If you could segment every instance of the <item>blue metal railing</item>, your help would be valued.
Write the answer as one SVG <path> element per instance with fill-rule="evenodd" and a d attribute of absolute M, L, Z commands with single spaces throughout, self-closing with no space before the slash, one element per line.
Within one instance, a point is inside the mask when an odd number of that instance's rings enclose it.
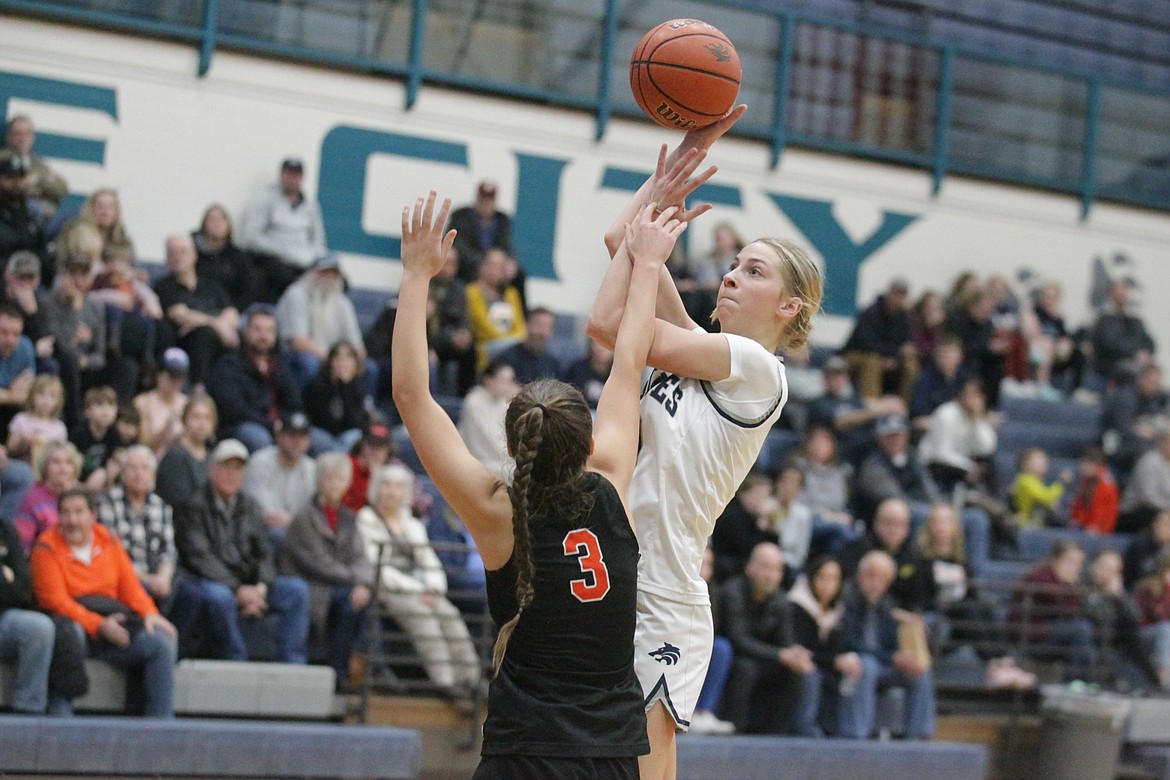
<path fill-rule="evenodd" d="M 962 43 L 939 41 L 904 31 L 787 8 L 779 10 L 748 0 L 709 0 L 684 6 L 745 27 L 745 34 L 774 27 L 778 33 L 765 50 L 740 50 L 744 61 L 759 70 L 774 68 L 760 93 L 771 89 L 771 115 L 739 123 L 737 134 L 769 144 L 774 167 L 788 146 L 795 145 L 919 167 L 930 172 L 935 193 L 949 174 L 964 174 L 1078 195 L 1085 216 L 1098 198 L 1170 211 L 1170 136 L 1158 130 L 1170 124 L 1170 92 L 1085 69 L 1030 62 Z M 410 13 L 409 46 L 398 61 L 357 47 L 354 52 L 340 51 L 325 34 L 284 41 L 262 24 L 251 31 L 234 29 L 225 16 L 285 12 L 280 2 L 260 0 L 209 0 L 178 4 L 146 3 L 142 0 L 103 0 L 97 9 L 93 0 L 0 0 L 0 10 L 84 25 L 104 27 L 193 43 L 199 48 L 198 74 L 206 74 L 219 47 L 401 78 L 406 84 L 405 108 L 412 108 L 423 84 L 442 85 L 587 110 L 594 114 L 597 139 L 604 137 L 611 116 L 639 116 L 631 97 L 612 85 L 624 78 L 626 64 L 618 39 L 640 30 L 634 17 L 653 13 L 653 4 L 598 0 L 573 20 L 595 23 L 597 80 L 593 90 L 574 94 L 572 84 L 532 83 L 427 64 L 428 20 L 451 9 L 440 0 L 352 0 L 348 8 Z M 848 98 L 836 104 L 810 89 L 800 104 L 795 96 L 798 66 L 812 83 L 830 75 Z M 801 49 L 800 30 L 837 35 L 836 61 L 816 61 L 824 53 Z M 836 115 L 849 129 L 833 131 L 802 126 L 797 107 Z M 1114 174 L 1105 177 L 1100 152 L 1101 141 L 1115 131 L 1137 137 L 1133 143 L 1116 144 L 1110 161 Z M 860 128 L 891 119 L 897 130 L 883 140 L 869 137 Z M 869 82 L 902 80 L 901 93 L 874 92 Z M 298 12 L 337 13 L 338 2 L 319 8 L 311 1 L 297 4 Z M 910 55 L 923 72 L 889 63 Z M 1106 97 L 1123 108 L 1106 114 L 1101 106 Z M 876 67 L 861 61 L 866 52 L 879 54 Z M 885 68 L 876 80 L 870 67 Z M 555 7 L 547 15 L 556 23 Z"/>

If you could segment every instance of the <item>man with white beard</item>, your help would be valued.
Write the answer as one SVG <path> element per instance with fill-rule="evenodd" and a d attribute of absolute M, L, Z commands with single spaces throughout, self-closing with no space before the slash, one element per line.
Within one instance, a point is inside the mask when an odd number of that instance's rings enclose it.
<path fill-rule="evenodd" d="M 329 253 L 317 259 L 309 272 L 286 290 L 277 304 L 277 320 L 279 331 L 284 342 L 293 374 L 302 389 L 319 370 L 329 350 L 335 343 L 344 340 L 354 345 L 359 353 L 360 362 L 364 363 L 365 350 L 354 306 L 345 293 L 339 260 L 336 255 Z"/>

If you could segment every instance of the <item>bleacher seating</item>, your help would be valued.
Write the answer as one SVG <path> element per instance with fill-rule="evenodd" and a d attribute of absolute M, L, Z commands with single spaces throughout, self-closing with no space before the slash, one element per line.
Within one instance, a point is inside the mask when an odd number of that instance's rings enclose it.
<path fill-rule="evenodd" d="M 421 776 L 421 737 L 417 731 L 381 727 L 210 720 L 156 720 L 80 717 L 71 719 L 12 716 L 4 718 L 0 734 L 0 772 L 68 777 L 73 776 L 243 778 L 378 778 L 388 780 L 410 780 Z"/>

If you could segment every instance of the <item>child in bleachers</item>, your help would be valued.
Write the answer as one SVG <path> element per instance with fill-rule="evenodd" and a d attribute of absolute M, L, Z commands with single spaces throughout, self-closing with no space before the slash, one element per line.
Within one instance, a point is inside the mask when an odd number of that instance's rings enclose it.
<path fill-rule="evenodd" d="M 1085 450 L 1081 455 L 1078 469 L 1079 473 L 1070 512 L 1070 519 L 1073 524 L 1089 531 L 1104 534 L 1113 533 L 1117 520 L 1119 505 L 1119 490 L 1107 465 L 1105 454 L 1101 449 L 1095 447 Z"/>
<path fill-rule="evenodd" d="M 1012 497 L 1020 528 L 1061 525 L 1056 516 L 1065 488 L 1065 483 L 1071 481 L 1071 473 L 1061 474 L 1061 479 L 1049 484 L 1044 483 L 1050 467 L 1047 453 L 1040 447 L 1029 447 L 1020 452 L 1018 459 L 1019 472 L 1013 484 Z"/>
<path fill-rule="evenodd" d="M 66 442 L 67 430 L 60 417 L 64 401 L 63 385 L 56 376 L 42 374 L 35 378 L 29 392 L 24 410 L 16 414 L 9 425 L 8 454 L 13 457 L 27 459 L 33 451 L 46 442 Z"/>
<path fill-rule="evenodd" d="M 109 386 L 99 386 L 88 389 L 83 398 L 83 422 L 70 434 L 70 440 L 82 454 L 83 460 L 80 478 L 87 488 L 94 492 L 104 490 L 107 484 L 106 464 L 118 448 L 119 441 L 114 423 L 117 416 L 118 408 L 116 393 Z"/>

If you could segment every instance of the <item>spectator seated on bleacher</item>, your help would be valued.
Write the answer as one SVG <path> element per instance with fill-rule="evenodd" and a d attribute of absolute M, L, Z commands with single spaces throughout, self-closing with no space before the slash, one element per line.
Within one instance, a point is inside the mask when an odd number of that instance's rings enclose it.
<path fill-rule="evenodd" d="M 909 413 L 914 429 L 921 432 L 929 429 L 931 416 L 941 406 L 956 399 L 969 377 L 967 370 L 963 367 L 963 356 L 962 347 L 958 340 L 950 336 L 945 336 L 939 339 L 929 359 L 925 361 L 911 390 Z"/>
<path fill-rule="evenodd" d="M 56 526 L 58 522 L 58 497 L 65 491 L 77 486 L 82 459 L 80 454 L 73 445 L 67 442 L 49 442 L 42 446 L 34 458 L 33 468 L 37 481 L 27 490 L 11 520 L 19 535 L 25 554 L 30 553 L 35 541 L 40 535 Z"/>
<path fill-rule="evenodd" d="M 274 660 L 289 663 L 305 663 L 309 620 L 309 589 L 301 578 L 277 575 L 276 564 L 259 505 L 241 491 L 248 451 L 240 441 L 228 438 L 220 442 L 209 456 L 209 484 L 177 509 L 175 515 L 175 534 L 181 572 L 171 613 L 185 653 L 229 660 L 248 660 L 249 652 L 241 626 L 242 621 L 275 616 Z"/>
<path fill-rule="evenodd" d="M 464 695 L 481 681 L 482 666 L 460 611 L 446 596 L 448 583 L 443 567 L 428 538 L 426 528 L 411 512 L 414 475 L 402 465 L 389 465 L 373 474 L 369 488 L 369 504 L 358 512 L 357 524 L 368 562 L 378 567 L 377 603 L 379 612 L 393 618 L 409 638 L 421 658 L 430 680 L 445 691 Z"/>
<path fill-rule="evenodd" d="M 878 446 L 861 463 L 854 482 L 853 502 L 856 516 L 867 521 L 874 516 L 879 504 L 889 498 L 898 498 L 911 503 L 924 515 L 926 508 L 941 498 L 941 493 L 910 443 L 908 422 L 902 414 L 889 414 L 878 419 L 875 428 Z"/>
<path fill-rule="evenodd" d="M 48 332 L 43 311 L 45 303 L 50 293 L 41 286 L 41 261 L 34 253 L 22 250 L 12 254 L 4 266 L 3 288 L 0 292 L 0 303 L 10 310 L 10 316 L 18 316 L 22 322 L 22 334 L 30 340 L 35 356 L 37 373 L 58 373 L 58 363 L 53 359 L 54 343 Z"/>
<path fill-rule="evenodd" d="M 714 583 L 719 584 L 742 573 L 754 548 L 761 542 L 768 541 L 777 542 L 776 535 L 767 531 L 768 516 L 774 512 L 777 506 L 772 484 L 766 475 L 752 470 L 744 479 L 731 500 L 717 519 L 709 543 L 714 558 L 712 579 Z"/>
<path fill-rule="evenodd" d="M 163 353 L 155 387 L 134 397 L 133 406 L 139 413 L 142 424 L 140 441 L 154 451 L 160 458 L 183 433 L 182 414 L 189 397 L 182 391 L 189 374 L 190 363 L 188 355 L 179 347 L 170 347 Z"/>
<path fill-rule="evenodd" d="M 55 636 L 54 622 L 46 615 L 35 609 L 32 580 L 27 561 L 15 528 L 5 520 L 0 519 L 0 585 L 0 662 L 12 665 L 14 674 L 10 697 L 10 707 L 15 713 L 43 714 L 49 704 L 50 682 L 50 663 L 52 659 Z"/>
<path fill-rule="evenodd" d="M 204 212 L 199 229 L 191 233 L 191 238 L 196 248 L 197 255 L 196 272 L 201 276 L 218 281 L 228 295 L 237 311 L 243 312 L 253 303 L 261 300 L 266 282 L 263 271 L 256 262 L 254 256 L 237 245 L 234 240 L 232 220 L 225 207 L 216 203 L 209 206 Z"/>
<path fill-rule="evenodd" d="M 1170 690 L 1170 555 L 1163 555 L 1154 571 L 1140 580 L 1136 589 L 1136 602 L 1139 612 L 1142 639 L 1149 651 L 1156 670 L 1156 680 L 1163 689 Z"/>
<path fill-rule="evenodd" d="M 811 403 L 825 394 L 825 378 L 821 367 L 812 364 L 812 348 L 807 343 L 796 348 L 785 349 L 782 353 L 788 390 L 788 397 L 781 417 L 776 424 L 778 428 L 802 433 L 808 429 Z"/>
<path fill-rule="evenodd" d="M 374 565 L 367 557 L 354 513 L 340 502 L 350 484 L 352 467 L 347 454 L 326 452 L 316 463 L 316 495 L 297 512 L 280 547 L 279 568 L 282 572 L 305 580 L 309 587 L 309 611 L 312 646 L 325 646 L 327 663 L 334 669 L 339 687 L 349 678 L 350 658 L 364 632 L 375 579 Z"/>
<path fill-rule="evenodd" d="M 13 253 L 23 250 L 28 251 L 37 256 L 42 264 L 42 271 L 49 270 L 44 232 L 44 220 L 37 212 L 27 190 L 28 172 L 24 162 L 16 156 L 0 157 L 0 257 L 6 262 Z"/>
<path fill-rule="evenodd" d="M 252 453 L 245 468 L 243 492 L 258 504 L 271 542 L 278 548 L 295 517 L 310 503 L 317 489 L 318 477 L 315 461 L 308 454 L 310 447 L 310 422 L 303 412 L 285 414 L 275 425 L 275 443 Z"/>
<path fill-rule="evenodd" d="M 998 407 L 999 387 L 1005 373 L 1006 358 L 1010 345 L 1010 339 L 1002 333 L 997 331 L 993 316 L 995 312 L 995 300 L 989 292 L 981 287 L 977 287 L 971 291 L 965 293 L 955 301 L 957 307 L 948 314 L 948 328 L 961 343 L 966 367 L 970 375 L 981 380 L 987 395 L 988 408 Z"/>
<path fill-rule="evenodd" d="M 793 460 L 793 464 L 802 471 L 805 481 L 799 500 L 813 512 L 813 524 L 810 557 L 826 552 L 836 556 L 846 544 L 856 538 L 853 516 L 849 509 L 851 482 L 854 471 L 852 466 L 837 459 L 835 439 L 829 429 L 817 426 L 808 429 L 800 453 Z"/>
<path fill-rule="evenodd" d="M 305 410 L 313 426 L 333 439 L 331 451 L 350 452 L 360 439 L 370 420 L 370 413 L 367 409 L 365 389 L 360 375 L 363 362 L 363 357 L 358 347 L 344 339 L 333 344 L 315 376 L 310 379 L 304 389 L 303 398 Z M 372 362 L 365 359 L 367 367 Z"/>
<path fill-rule="evenodd" d="M 497 354 L 496 359 L 512 367 L 518 384 L 523 385 L 542 378 L 560 378 L 563 369 L 559 362 L 548 350 L 548 344 L 553 335 L 555 326 L 555 314 L 547 308 L 539 307 L 531 310 L 528 315 L 526 324 L 527 332 L 522 340 Z"/>
<path fill-rule="evenodd" d="M 904 735 L 906 739 L 930 739 L 935 730 L 935 704 L 933 678 L 929 666 L 913 654 L 900 648 L 898 620 L 920 620 L 915 616 L 898 613 L 888 592 L 896 577 L 896 564 L 888 554 L 879 550 L 870 550 L 859 562 L 854 586 L 846 591 L 841 628 L 841 650 L 844 655 L 836 664 L 843 677 L 840 689 L 838 735 L 845 738 L 867 739 L 875 730 L 879 686 L 897 686 L 906 690 Z"/>
<path fill-rule="evenodd" d="M 1061 500 L 1067 483 L 1072 481 L 1072 473 L 1062 474 L 1059 479 L 1051 483 L 1045 483 L 1049 470 L 1049 460 L 1046 452 L 1038 447 L 1029 447 L 1020 452 L 1018 458 L 1018 473 L 1012 487 L 1012 500 L 1018 525 L 1022 528 L 1065 525 L 1058 516 Z"/>
<path fill-rule="evenodd" d="M 1012 634 L 1022 642 L 1028 657 L 1063 662 L 1065 680 L 1094 680 L 1099 655 L 1092 623 L 1084 614 L 1085 590 L 1081 583 L 1085 557 L 1083 550 L 1072 539 L 1063 539 L 1054 545 L 1046 560 L 1035 566 L 1020 579 L 1013 593 L 1009 621 Z"/>
<path fill-rule="evenodd" d="M 44 158 L 33 151 L 36 140 L 35 128 L 30 116 L 18 114 L 9 119 L 6 127 L 5 144 L 0 156 L 19 159 L 26 173 L 26 192 L 41 219 L 47 222 L 54 217 L 69 191 L 67 182 L 58 172 L 52 169 Z M 0 254 L 2 258 L 8 255 Z"/>
<path fill-rule="evenodd" d="M 1116 531 L 1127 533 L 1137 532 L 1145 528 L 1159 511 L 1170 509 L 1170 422 L 1163 418 L 1157 423 L 1155 446 L 1139 458 L 1130 474 L 1121 498 Z"/>
<path fill-rule="evenodd" d="M 470 390 L 464 400 L 458 423 L 458 430 L 471 453 L 493 473 L 502 478 L 507 475 L 511 467 L 511 459 L 508 454 L 503 423 L 510 401 L 520 389 L 514 371 L 511 366 L 499 360 L 493 360 L 485 367 L 479 384 Z"/>
<path fill-rule="evenodd" d="M 104 305 L 107 318 L 108 340 L 106 377 L 121 399 L 130 399 L 138 393 L 145 367 L 154 365 L 159 322 L 164 315 L 157 295 L 140 276 L 141 269 L 136 267 L 133 247 L 128 244 L 111 244 L 103 247 L 101 271 L 95 276 L 89 296 Z"/>
<path fill-rule="evenodd" d="M 1139 370 L 1135 381 L 1125 374 L 1125 380 L 1114 379 L 1104 393 L 1099 427 L 1101 444 L 1111 463 L 1121 474 L 1128 474 L 1138 459 L 1155 445 L 1157 421 L 1170 409 L 1170 398 L 1162 388 L 1162 373 L 1159 367 L 1149 363 Z"/>
<path fill-rule="evenodd" d="M 1078 386 L 1084 369 L 1082 353 L 1075 338 L 1066 328 L 1061 299 L 1062 293 L 1060 285 L 1055 282 L 1049 282 L 1033 290 L 1033 307 L 1021 311 L 1020 328 L 1026 347 L 1032 378 L 1040 389 L 1049 388 L 1070 391 Z"/>
<path fill-rule="evenodd" d="M 1143 644 L 1140 610 L 1123 586 L 1121 555 L 1111 550 L 1102 550 L 1095 555 L 1090 566 L 1090 589 L 1086 597 L 1085 608 L 1094 625 L 1111 678 L 1112 687 L 1125 692 L 1149 693 L 1160 688 L 1161 674 L 1151 662 L 1151 654 Z M 1157 648 L 1159 637 L 1156 632 L 1151 632 L 1151 644 Z"/>
<path fill-rule="evenodd" d="M 511 216 L 497 208 L 497 187 L 493 181 L 484 180 L 478 183 L 474 204 L 455 209 L 451 212 L 448 227 L 457 231 L 454 247 L 458 251 L 459 263 L 458 270 L 460 279 L 469 284 L 476 279 L 478 270 L 485 255 L 492 249 L 497 249 L 509 256 L 514 256 Z"/>
<path fill-rule="evenodd" d="M 909 283 L 904 279 L 894 278 L 877 300 L 858 314 L 853 330 L 840 352 L 848 364 L 860 396 L 866 399 L 876 399 L 888 394 L 898 395 L 908 404 L 919 365 L 919 356 L 911 338 L 911 321 L 907 306 Z"/>
<path fill-rule="evenodd" d="M 942 294 L 933 290 L 926 290 L 917 299 L 910 312 L 910 322 L 911 340 L 921 360 L 933 355 L 938 343 L 945 337 L 947 311 Z"/>
<path fill-rule="evenodd" d="M 773 542 L 761 542 L 753 548 L 743 572 L 721 585 L 719 614 L 723 632 L 731 642 L 734 652 L 731 671 L 722 695 L 722 711 L 740 733 L 792 733 L 809 738 L 820 735 L 817 719 L 820 679 L 810 650 L 796 643 L 788 601 L 781 587 L 784 564 L 781 550 Z"/>
<path fill-rule="evenodd" d="M 1078 464 L 1078 471 L 1069 513 L 1070 524 L 1098 534 L 1112 534 L 1116 526 L 1120 496 L 1117 485 L 1105 461 L 1104 453 L 1098 447 L 1091 447 L 1082 452 Z"/>
<path fill-rule="evenodd" d="M 428 342 L 438 360 L 437 371 L 441 388 L 447 393 L 463 397 L 474 386 L 476 378 L 476 350 L 469 324 L 466 286 L 457 276 L 459 257 L 453 245 L 441 270 L 432 279 L 428 294 L 429 303 L 427 320 Z M 393 320 L 383 324 L 380 337 L 386 340 L 385 359 L 389 359 L 388 343 L 393 331 Z M 453 372 L 454 382 L 449 381 Z"/>
<path fill-rule="evenodd" d="M 477 357 L 477 369 L 483 371 L 494 356 L 525 338 L 526 334 L 526 323 L 520 290 L 509 281 L 510 268 L 515 262 L 501 249 L 488 249 L 480 263 L 476 280 L 466 287 L 468 324 L 474 339 Z"/>
<path fill-rule="evenodd" d="M 780 467 L 773 484 L 774 508 L 765 518 L 765 531 L 769 540 L 777 543 L 783 552 L 785 566 L 790 576 L 785 582 L 786 589 L 804 567 L 809 555 L 813 528 L 813 514 L 811 508 L 802 502 L 804 483 L 804 472 L 794 464 L 788 463 Z"/>
<path fill-rule="evenodd" d="M 874 421 L 884 415 L 904 415 L 905 405 L 901 398 L 893 395 L 864 399 L 854 393 L 845 360 L 837 355 L 826 361 L 823 369 L 824 383 L 824 394 L 812 401 L 809 406 L 808 425 L 824 426 L 833 431 L 842 457 L 852 463 L 859 463 L 872 448 L 874 437 Z"/>
<path fill-rule="evenodd" d="M 33 381 L 24 410 L 15 415 L 9 425 L 7 447 L 8 457 L 29 460 L 33 453 L 48 442 L 67 442 L 67 431 L 60 417 L 64 402 L 62 384 L 56 376 L 40 374 Z"/>
<path fill-rule="evenodd" d="M 589 338 L 585 355 L 568 366 L 564 373 L 564 381 L 576 388 L 581 392 L 590 408 L 595 411 L 603 388 L 612 368 L 613 352 L 593 339 Z M 784 408 L 787 413 L 788 406 Z"/>
<path fill-rule="evenodd" d="M 208 481 L 207 462 L 208 449 L 215 436 L 217 412 L 215 402 L 205 393 L 193 393 L 184 408 L 181 419 L 183 432 L 177 441 L 167 451 L 160 460 L 157 482 L 155 490 L 164 501 L 176 509 L 189 498 L 203 490 Z"/>
<path fill-rule="evenodd" d="M 93 384 L 104 384 L 107 340 L 106 316 L 103 305 L 88 296 L 92 283 L 96 259 L 81 254 L 70 257 L 64 265 L 52 292 L 44 301 L 43 311 L 47 334 L 53 338 L 54 354 L 65 391 L 66 404 L 63 417 L 67 425 L 74 424 L 80 417 L 82 394 L 85 388 Z M 92 232 L 91 228 L 83 226 L 87 232 Z"/>
<path fill-rule="evenodd" d="M 1164 510 L 1157 513 L 1147 528 L 1133 536 L 1124 552 L 1124 582 L 1127 590 L 1132 590 L 1138 582 L 1155 571 L 1162 559 L 1170 556 L 1170 510 Z"/>
<path fill-rule="evenodd" d="M 920 614 L 934 609 L 936 585 L 933 566 L 925 560 L 911 536 L 911 512 L 908 503 L 898 498 L 890 498 L 880 503 L 873 519 L 871 533 L 845 546 L 840 559 L 843 573 L 846 579 L 852 579 L 857 572 L 861 559 L 871 550 L 881 550 L 890 556 L 897 565 L 895 577 L 888 587 L 888 593 L 897 608 Z"/>
<path fill-rule="evenodd" d="M 173 718 L 174 668 L 177 654 L 175 627 L 162 616 L 154 601 L 143 587 L 129 557 L 110 530 L 97 523 L 91 496 L 84 489 L 72 488 L 59 495 L 60 524 L 39 537 L 30 559 L 34 588 L 39 606 L 51 614 L 71 619 L 86 636 L 90 656 L 118 666 L 142 670 L 142 713 L 148 717 Z"/>
<path fill-rule="evenodd" d="M 840 630 L 844 607 L 842 597 L 843 575 L 839 562 L 830 556 L 820 556 L 812 560 L 788 592 L 793 635 L 796 644 L 810 650 L 819 685 L 807 684 L 802 690 L 801 708 L 816 718 L 815 725 L 825 734 L 835 734 L 837 725 L 838 693 L 841 675 L 837 665 L 840 652 Z"/>

